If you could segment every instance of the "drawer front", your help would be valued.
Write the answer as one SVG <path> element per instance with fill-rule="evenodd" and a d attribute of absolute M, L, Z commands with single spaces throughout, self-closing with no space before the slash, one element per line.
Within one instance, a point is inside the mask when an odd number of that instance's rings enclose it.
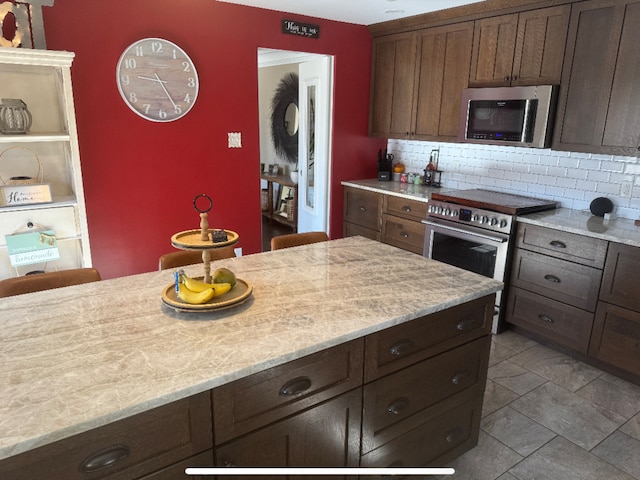
<path fill-rule="evenodd" d="M 443 311 L 428 315 L 370 335 L 365 338 L 365 381 L 368 382 L 478 338 L 489 334 L 492 322 L 495 295 L 490 295 Z"/>
<path fill-rule="evenodd" d="M 362 381 L 363 339 L 361 338 L 293 361 L 227 384 L 213 390 L 214 438 L 217 445 L 243 434 L 261 427 L 361 385 Z"/>
<path fill-rule="evenodd" d="M 344 196 L 344 221 L 377 231 L 381 231 L 382 195 L 377 193 L 364 190 L 345 187 Z"/>
<path fill-rule="evenodd" d="M 446 403 L 448 407 L 484 393 L 491 340 L 489 335 L 472 342 L 377 380 L 364 387 L 364 405 L 362 451 L 368 452 L 409 431 L 432 416 L 438 402 Z"/>
<path fill-rule="evenodd" d="M 517 231 L 517 246 L 523 248 L 570 261 L 597 268 L 603 267 L 608 245 L 607 241 L 563 231 L 523 223 L 519 223 Z"/>
<path fill-rule="evenodd" d="M 79 229 L 76 214 L 75 207 L 71 206 L 43 209 L 24 210 L 3 212 L 0 227 L 0 246 L 6 246 L 5 235 L 10 235 L 20 230 L 27 231 L 27 223 L 32 222 L 34 226 L 45 226 L 54 230 L 57 238 L 60 239 L 71 238 L 79 236 Z"/>
<path fill-rule="evenodd" d="M 601 300 L 640 312 L 640 281 L 637 274 L 640 270 L 640 248 L 632 246 L 613 243 L 610 246 L 605 267 L 600 295 Z"/>
<path fill-rule="evenodd" d="M 583 354 L 587 353 L 593 324 L 594 314 L 586 311 L 512 286 L 509 293 L 505 320 L 509 322 L 557 344 L 568 347 Z"/>
<path fill-rule="evenodd" d="M 362 236 L 373 240 L 380 241 L 381 237 L 380 231 L 374 230 L 354 224 L 345 222 L 343 225 L 343 237 L 358 236 Z"/>
<path fill-rule="evenodd" d="M 424 249 L 425 225 L 419 222 L 400 218 L 385 214 L 383 214 L 382 239 L 383 242 L 418 254 L 422 254 Z"/>
<path fill-rule="evenodd" d="M 589 352 L 591 356 L 629 373 L 635 376 L 635 382 L 640 384 L 640 313 L 636 312 L 603 302 L 599 302 Z"/>
<path fill-rule="evenodd" d="M 443 413 L 437 417 L 415 428 L 404 435 L 366 454 L 361 457 L 361 467 L 421 467 L 428 466 L 441 467 L 458 456 L 477 445 L 482 405 L 482 395 Z"/>
<path fill-rule="evenodd" d="M 243 436 L 215 449 L 216 461 L 217 466 L 262 467 L 357 467 L 359 459 L 360 429 L 361 425 L 362 391 L 358 388 L 297 414 Z M 269 478 L 283 478 L 274 476 Z M 253 478 L 248 476 L 241 478 Z"/>
<path fill-rule="evenodd" d="M 204 451 L 212 448 L 210 394 L 208 391 L 107 425 L 10 458 L 0 463 L 0 478 L 19 480 L 45 479 L 50 480 L 87 480 L 107 477 L 111 480 L 124 480 L 140 477 Z M 87 473 L 82 472 L 83 467 L 94 471 Z"/>
<path fill-rule="evenodd" d="M 419 222 L 427 217 L 428 203 L 385 194 L 384 212 L 392 215 L 414 220 Z"/>
<path fill-rule="evenodd" d="M 141 478 L 138 480 L 211 480 L 211 475 L 199 475 L 195 476 L 185 474 L 185 468 L 205 468 L 214 466 L 213 451 L 209 449 L 208 451 L 172 465 L 147 476 Z"/>
<path fill-rule="evenodd" d="M 601 270 L 536 253 L 516 248 L 512 269 L 511 284 L 516 286 L 594 313 L 602 276 Z"/>

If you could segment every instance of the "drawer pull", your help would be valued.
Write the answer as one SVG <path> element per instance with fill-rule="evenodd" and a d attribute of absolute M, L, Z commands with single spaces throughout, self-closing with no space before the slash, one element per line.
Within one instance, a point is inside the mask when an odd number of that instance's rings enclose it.
<path fill-rule="evenodd" d="M 476 319 L 474 318 L 465 318 L 456 324 L 456 329 L 461 332 L 466 331 L 475 328 L 476 323 Z"/>
<path fill-rule="evenodd" d="M 399 233 L 402 238 L 408 238 L 409 236 L 409 234 L 407 232 L 403 231 Z"/>
<path fill-rule="evenodd" d="M 390 351 L 391 355 L 398 356 L 403 355 L 412 349 L 414 345 L 410 339 L 402 339 L 390 347 Z"/>
<path fill-rule="evenodd" d="M 546 315 L 540 314 L 539 313 L 538 318 L 541 320 L 548 323 L 554 323 L 554 320 L 550 317 Z"/>
<path fill-rule="evenodd" d="M 406 205 L 401 208 L 402 210 L 403 211 L 408 213 L 411 212 L 411 207 Z"/>
<path fill-rule="evenodd" d="M 90 473 L 105 469 L 128 457 L 130 453 L 130 448 L 124 445 L 117 444 L 106 448 L 91 455 L 82 462 L 79 467 L 80 472 L 85 473 Z"/>
<path fill-rule="evenodd" d="M 460 435 L 462 433 L 462 429 L 458 427 L 456 427 L 448 433 L 444 439 L 445 443 L 451 444 L 457 441 L 457 439 Z"/>
<path fill-rule="evenodd" d="M 279 395 L 284 396 L 291 396 L 299 394 L 307 390 L 311 387 L 312 383 L 310 377 L 302 376 L 304 377 L 299 377 L 292 380 L 283 385 L 279 391 Z"/>
<path fill-rule="evenodd" d="M 366 212 L 366 208 L 363 206 L 359 206 L 359 210 L 362 212 Z"/>
<path fill-rule="evenodd" d="M 388 414 L 398 415 L 403 410 L 408 407 L 410 403 L 408 397 L 400 397 L 395 400 L 390 404 L 388 405 L 386 410 Z"/>
<path fill-rule="evenodd" d="M 560 278 L 550 274 L 548 274 L 544 276 L 544 279 L 550 282 L 555 283 L 561 283 L 561 282 Z"/>
<path fill-rule="evenodd" d="M 548 243 L 553 247 L 562 248 L 567 248 L 567 245 L 563 242 L 558 240 L 554 240 Z"/>
<path fill-rule="evenodd" d="M 454 385 L 458 385 L 463 381 L 470 377 L 470 373 L 467 369 L 467 371 L 460 372 L 451 378 L 451 383 Z"/>

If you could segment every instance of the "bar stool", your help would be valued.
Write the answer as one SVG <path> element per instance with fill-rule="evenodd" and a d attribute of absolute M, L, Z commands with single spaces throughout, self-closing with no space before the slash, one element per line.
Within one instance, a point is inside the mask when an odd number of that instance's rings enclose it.
<path fill-rule="evenodd" d="M 0 280 L 0 298 L 68 286 L 87 283 L 102 280 L 99 272 L 94 268 L 79 268 L 73 269 L 41 273 L 34 274 Z"/>
<path fill-rule="evenodd" d="M 159 259 L 159 270 L 165 270 L 193 264 L 202 263 L 202 251 L 198 250 L 182 250 L 162 255 Z M 209 250 L 212 261 L 216 260 L 236 257 L 233 245 Z"/>
<path fill-rule="evenodd" d="M 271 251 L 275 250 L 297 246 L 321 242 L 330 240 L 328 236 L 325 232 L 319 231 L 314 232 L 308 232 L 288 234 L 276 236 L 271 239 Z"/>

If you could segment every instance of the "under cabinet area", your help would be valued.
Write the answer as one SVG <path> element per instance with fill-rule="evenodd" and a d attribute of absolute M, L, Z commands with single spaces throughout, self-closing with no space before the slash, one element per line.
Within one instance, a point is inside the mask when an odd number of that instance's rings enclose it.
<path fill-rule="evenodd" d="M 73 99 L 70 68 L 74 57 L 74 53 L 25 49 L 0 48 L 0 96 L 4 99 L 19 99 L 25 102 L 32 118 L 32 123 L 28 133 L 0 134 L 0 178 L 3 185 L 11 186 L 11 177 L 30 177 L 29 183 L 47 185 L 51 194 L 51 202 L 39 203 L 9 202 L 0 207 L 0 279 L 27 273 L 33 270 L 49 271 L 92 266 Z M 16 268 L 11 267 L 5 235 L 43 231 L 54 231 L 60 256 L 59 260 L 21 266 Z"/>

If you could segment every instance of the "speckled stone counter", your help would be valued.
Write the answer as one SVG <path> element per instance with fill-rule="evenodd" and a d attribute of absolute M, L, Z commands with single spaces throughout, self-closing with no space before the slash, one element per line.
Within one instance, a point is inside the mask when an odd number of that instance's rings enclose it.
<path fill-rule="evenodd" d="M 399 182 L 395 181 L 380 181 L 376 179 L 364 179 L 366 180 L 343 181 L 342 185 L 394 196 L 420 201 L 428 202 L 433 192 L 442 192 L 453 191 L 452 189 L 438 188 Z"/>
<path fill-rule="evenodd" d="M 589 212 L 562 208 L 554 210 L 530 214 L 518 217 L 518 222 L 531 224 L 555 229 L 628 245 L 640 247 L 640 226 L 636 226 L 633 220 L 622 218 L 608 220 L 593 215 Z"/>
<path fill-rule="evenodd" d="M 154 272 L 13 297 L 0 300 L 0 459 L 184 398 L 251 374 L 403 322 L 497 292 L 503 284 L 360 236 L 311 245 L 212 262 L 212 268 L 226 266 L 254 286 L 253 296 L 241 306 L 213 313 L 178 313 L 161 304 L 161 291 L 174 280 L 172 271 Z M 203 265 L 186 267 L 187 274 L 201 277 Z"/>

